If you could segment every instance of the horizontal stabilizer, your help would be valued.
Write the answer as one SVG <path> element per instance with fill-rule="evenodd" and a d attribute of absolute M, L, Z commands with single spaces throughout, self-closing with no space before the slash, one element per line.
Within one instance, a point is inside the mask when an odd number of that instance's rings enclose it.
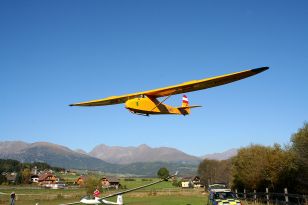
<path fill-rule="evenodd" d="M 201 107 L 203 106 L 195 105 L 191 105 L 193 106 L 181 107 L 177 107 L 177 109 L 181 110 L 182 109 L 183 110 L 189 108 L 196 108 Z"/>

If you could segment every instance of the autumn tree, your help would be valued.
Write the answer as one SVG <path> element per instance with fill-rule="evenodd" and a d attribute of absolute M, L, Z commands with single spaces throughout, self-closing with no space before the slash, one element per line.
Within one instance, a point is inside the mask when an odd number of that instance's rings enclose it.
<path fill-rule="evenodd" d="M 308 123 L 304 123 L 304 126 L 298 130 L 298 132 L 294 134 L 293 135 L 291 139 L 292 144 L 291 146 L 291 150 L 294 154 L 296 159 L 295 163 L 297 167 L 297 174 L 296 178 L 297 184 L 297 188 L 298 192 L 306 194 L 308 193 Z"/>
<path fill-rule="evenodd" d="M 223 161 L 205 159 L 199 164 L 198 171 L 198 173 L 201 179 L 201 182 L 206 185 L 217 182 L 223 182 L 227 184 L 229 184 L 230 178 L 231 164 L 231 160 L 221 160 Z"/>
<path fill-rule="evenodd" d="M 264 168 L 266 165 L 266 156 L 267 148 L 263 146 L 259 145 L 252 145 L 252 146 L 245 148 L 240 149 L 238 152 L 237 156 L 233 158 L 232 164 L 233 170 L 233 181 L 242 185 L 247 188 L 255 189 L 259 188 L 261 182 L 263 177 L 262 176 L 264 172 Z"/>
<path fill-rule="evenodd" d="M 22 181 L 23 184 L 29 184 L 31 181 L 31 170 L 28 168 L 24 168 L 26 169 L 23 169 L 21 173 Z"/>
<path fill-rule="evenodd" d="M 276 144 L 272 147 L 268 146 L 256 145 L 252 145 L 248 147 L 240 149 L 237 156 L 233 158 L 232 163 L 233 186 L 237 188 L 243 188 L 250 189 L 263 190 L 267 187 L 273 190 L 277 190 L 283 189 L 286 183 L 293 184 L 292 179 L 288 178 L 294 173 L 295 166 L 294 165 L 294 155 L 290 154 L 289 150 L 282 149 L 280 145 Z"/>

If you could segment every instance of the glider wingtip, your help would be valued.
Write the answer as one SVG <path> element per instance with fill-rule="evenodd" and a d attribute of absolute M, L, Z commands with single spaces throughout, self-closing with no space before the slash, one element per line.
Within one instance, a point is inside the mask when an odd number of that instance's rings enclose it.
<path fill-rule="evenodd" d="M 265 66 L 267 67 L 262 67 L 253 69 L 250 71 L 256 72 L 254 73 L 259 73 L 269 69 L 269 67 Z"/>
<path fill-rule="evenodd" d="M 261 67 L 262 71 L 268 70 L 270 68 L 267 66 L 263 67 Z"/>

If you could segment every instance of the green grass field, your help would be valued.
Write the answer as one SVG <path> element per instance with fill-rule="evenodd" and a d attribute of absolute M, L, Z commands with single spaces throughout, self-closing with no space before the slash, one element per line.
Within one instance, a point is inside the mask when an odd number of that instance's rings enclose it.
<path fill-rule="evenodd" d="M 129 193 L 123 196 L 125 204 L 138 205 L 161 205 L 165 204 L 170 205 L 185 205 L 189 204 L 194 205 L 204 205 L 208 196 L 202 195 L 201 190 L 183 190 L 179 188 L 175 189 L 168 189 L 164 187 L 160 189 L 145 190 Z M 65 189 L 61 190 L 39 189 L 29 189 L 25 188 L 11 189 L 0 189 L 0 193 L 6 193 L 6 195 L 0 194 L 0 204 L 7 205 L 9 204 L 9 193 L 15 191 L 17 196 L 16 205 L 34 205 L 37 203 L 40 205 L 58 205 L 64 203 L 76 202 L 80 200 L 85 194 L 85 189 Z M 117 201 L 114 197 L 111 201 Z M 104 195 L 108 193 L 104 193 Z"/>
<path fill-rule="evenodd" d="M 124 204 L 141 205 L 185 205 L 189 204 L 194 205 L 204 205 L 206 202 L 206 197 L 204 196 L 186 196 L 176 195 L 173 195 L 169 196 L 157 196 L 137 197 L 127 197 L 127 199 L 124 198 Z"/>
<path fill-rule="evenodd" d="M 202 194 L 202 190 L 184 189 L 172 186 L 172 182 L 161 182 L 161 183 L 126 194 L 123 196 L 125 204 L 140 205 L 144 204 L 151 205 L 161 205 L 165 204 L 170 205 L 184 205 L 191 204 L 198 205 L 205 204 L 207 198 L 208 197 Z M 86 195 L 86 188 L 66 189 L 60 189 L 56 190 L 48 189 L 40 189 L 36 186 L 18 186 L 14 187 L 10 186 L 0 186 L 0 205 L 9 205 L 9 195 L 13 190 L 16 194 L 17 198 L 15 205 L 34 205 L 37 203 L 40 205 L 57 205 L 65 203 L 78 202 L 82 197 Z M 124 190 L 134 188 L 143 185 L 158 181 L 160 179 L 154 178 L 135 178 L 133 179 L 121 178 L 120 182 Z M 101 196 L 107 195 L 115 192 L 122 191 L 121 190 L 104 190 Z M 117 201 L 114 197 L 111 201 Z M 69 180 L 73 181 L 73 176 Z"/>
<path fill-rule="evenodd" d="M 125 197 L 124 195 L 124 204 L 137 205 L 189 205 L 187 204 L 196 205 L 204 205 L 206 202 L 204 197 L 198 196 L 200 197 L 192 196 L 159 196 L 137 197 Z M 37 203 L 40 205 L 57 205 L 65 203 L 75 202 L 79 200 L 64 200 L 56 199 L 54 200 L 29 200 L 25 201 L 21 200 L 17 200 L 15 204 L 18 205 L 34 205 Z M 9 200 L 5 200 L 7 201 L 1 201 L 0 204 L 7 205 L 9 204 Z"/>
<path fill-rule="evenodd" d="M 126 187 L 128 189 L 134 188 L 139 186 L 155 182 L 159 180 L 161 179 L 155 178 L 148 178 L 144 179 L 140 178 L 136 178 L 132 179 L 135 181 L 126 181 L 128 180 L 124 178 L 120 178 L 120 185 L 121 183 L 122 187 Z M 169 182 L 165 181 L 167 182 L 162 182 L 151 186 L 149 187 L 144 188 L 143 190 L 151 190 L 156 189 L 154 190 L 169 188 L 175 188 L 173 187 L 171 182 Z"/>

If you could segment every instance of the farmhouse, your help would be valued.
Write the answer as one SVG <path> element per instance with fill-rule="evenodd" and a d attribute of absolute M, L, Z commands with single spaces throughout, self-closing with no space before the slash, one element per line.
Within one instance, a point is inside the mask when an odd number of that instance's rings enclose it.
<path fill-rule="evenodd" d="M 198 176 L 194 176 L 190 177 L 184 177 L 182 178 L 181 187 L 184 188 L 198 188 L 202 187 L 200 180 L 200 177 Z"/>
<path fill-rule="evenodd" d="M 45 172 L 47 173 L 42 173 L 44 174 L 40 175 L 38 181 L 40 185 L 53 184 L 54 184 L 59 181 L 59 177 L 58 179 L 56 176 L 49 172 Z"/>
<path fill-rule="evenodd" d="M 102 177 L 100 181 L 101 181 L 101 184 L 103 188 L 113 188 L 118 189 L 120 185 L 119 180 L 117 177 L 111 176 L 106 176 Z"/>

